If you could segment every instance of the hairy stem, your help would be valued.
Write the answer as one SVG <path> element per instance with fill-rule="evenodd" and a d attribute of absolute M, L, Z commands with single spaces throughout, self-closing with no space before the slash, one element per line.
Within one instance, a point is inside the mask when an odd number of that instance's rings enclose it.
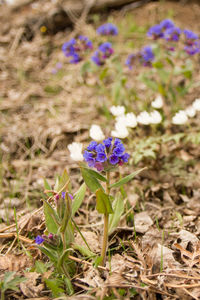
<path fill-rule="evenodd" d="M 103 240 L 101 254 L 102 262 L 101 260 L 101 265 L 103 266 L 105 265 L 106 253 L 108 241 L 108 232 L 109 218 L 109 214 L 107 213 L 105 214 L 104 215 L 104 225 Z M 106 192 L 109 196 L 110 190 L 110 172 L 108 171 L 106 175 L 107 177 L 106 188 Z"/>

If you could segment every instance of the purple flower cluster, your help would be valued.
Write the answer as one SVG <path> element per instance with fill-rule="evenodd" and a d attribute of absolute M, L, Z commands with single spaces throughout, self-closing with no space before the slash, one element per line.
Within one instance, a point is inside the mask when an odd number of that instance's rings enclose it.
<path fill-rule="evenodd" d="M 200 47 L 199 40 L 200 42 L 199 36 L 192 31 L 187 29 L 183 30 L 182 30 L 178 27 L 176 27 L 174 23 L 170 20 L 166 19 L 162 21 L 162 22 L 151 27 L 147 33 L 147 36 L 152 38 L 155 40 L 160 39 L 160 38 L 164 39 L 168 42 L 173 42 L 175 43 L 179 41 L 182 33 L 184 36 L 183 41 L 185 45 L 184 48 L 185 52 L 190 55 L 193 55 L 200 52 Z M 171 51 L 174 51 L 174 46 L 168 45 L 167 44 L 166 48 Z"/>
<path fill-rule="evenodd" d="M 105 24 L 104 24 L 98 27 L 97 32 L 100 35 L 107 35 L 105 36 L 112 35 L 116 35 L 118 34 L 118 30 L 116 26 L 111 23 L 107 23 Z"/>
<path fill-rule="evenodd" d="M 84 152 L 83 156 L 89 167 L 93 167 L 100 171 L 105 170 L 103 169 L 107 168 L 118 165 L 122 165 L 127 162 L 130 156 L 129 154 L 125 152 L 125 148 L 123 144 L 120 139 L 117 138 L 114 140 L 110 137 L 103 141 L 103 143 L 99 143 L 99 145 L 96 141 L 92 141 Z"/>
<path fill-rule="evenodd" d="M 43 242 L 52 243 L 56 236 L 51 233 L 47 236 L 48 235 L 41 235 L 43 236 L 38 235 L 35 239 L 35 243 L 39 245 L 43 243 Z"/>
<path fill-rule="evenodd" d="M 110 57 L 114 52 L 113 47 L 112 49 L 112 44 L 109 42 L 104 42 L 106 43 L 102 43 L 99 47 L 98 50 L 94 52 L 94 54 L 91 58 L 91 59 L 96 65 L 100 66 L 105 64 L 106 59 Z"/>
<path fill-rule="evenodd" d="M 135 64 L 136 61 L 140 62 L 143 66 L 152 66 L 152 61 L 154 60 L 155 56 L 154 54 L 151 46 L 144 46 L 138 53 L 134 54 L 130 54 L 127 59 L 125 63 L 128 67 L 131 70 Z"/>
<path fill-rule="evenodd" d="M 73 64 L 75 64 L 79 62 L 83 59 L 84 54 L 86 50 L 90 50 L 93 48 L 92 43 L 89 39 L 88 37 L 80 35 L 77 39 L 73 38 L 69 41 L 63 44 L 62 49 L 63 52 L 66 57 L 70 57 L 71 58 L 69 62 Z"/>

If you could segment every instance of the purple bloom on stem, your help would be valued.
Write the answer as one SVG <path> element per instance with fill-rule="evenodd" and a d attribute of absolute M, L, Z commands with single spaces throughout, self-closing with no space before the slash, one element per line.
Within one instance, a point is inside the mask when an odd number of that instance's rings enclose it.
<path fill-rule="evenodd" d="M 200 53 L 200 46 L 198 47 L 197 45 L 193 44 L 194 45 L 189 45 L 184 47 L 185 52 L 189 55 L 191 55 L 191 56 L 196 54 L 199 53 Z"/>
<path fill-rule="evenodd" d="M 95 158 L 93 157 L 93 153 L 89 152 L 85 150 L 83 156 L 85 160 L 88 164 L 89 167 L 94 167 L 95 163 Z"/>
<path fill-rule="evenodd" d="M 103 35 L 116 35 L 118 34 L 118 30 L 116 26 L 111 23 L 106 23 L 98 27 L 97 32 L 98 34 Z"/>
<path fill-rule="evenodd" d="M 35 239 L 35 243 L 39 245 L 44 242 L 44 240 L 42 236 L 38 235 Z"/>
<path fill-rule="evenodd" d="M 153 52 L 151 46 L 146 46 L 141 50 L 141 54 L 143 59 L 146 63 L 148 63 L 154 60 L 154 56 L 155 57 Z"/>
<path fill-rule="evenodd" d="M 164 19 L 166 20 L 161 21 L 160 26 L 165 29 L 171 28 L 174 27 L 174 23 L 169 19 Z"/>
<path fill-rule="evenodd" d="M 164 37 L 167 41 L 173 41 L 177 42 L 179 39 L 181 33 L 181 29 L 177 27 L 170 27 L 172 28 L 168 28 L 165 32 Z"/>
<path fill-rule="evenodd" d="M 128 153 L 124 153 L 120 158 L 120 159 L 123 163 L 127 163 L 129 158 L 130 158 L 130 155 Z"/>
<path fill-rule="evenodd" d="M 75 199 L 74 198 L 73 195 L 69 193 L 70 194 L 68 194 L 71 200 Z"/>
<path fill-rule="evenodd" d="M 92 49 L 93 47 L 92 43 L 89 39 L 88 37 L 81 35 L 77 38 L 82 42 L 83 42 L 83 45 L 85 49 Z"/>
<path fill-rule="evenodd" d="M 103 141 L 103 142 L 107 149 L 108 148 L 111 146 L 112 142 L 112 137 L 110 137 L 104 140 Z"/>
<path fill-rule="evenodd" d="M 74 63 L 75 64 L 81 61 L 81 57 L 79 56 L 80 55 L 74 52 L 71 56 L 72 56 L 72 58 L 69 62 L 73 64 Z"/>
<path fill-rule="evenodd" d="M 113 165 L 117 164 L 119 161 L 119 157 L 117 155 L 113 154 L 109 157 L 109 162 Z"/>
<path fill-rule="evenodd" d="M 97 157 L 96 158 L 97 162 L 105 162 L 107 159 L 105 152 L 97 152 Z"/>
<path fill-rule="evenodd" d="M 53 234 L 51 232 L 48 236 L 49 239 L 53 239 Z"/>
<path fill-rule="evenodd" d="M 110 57 L 111 53 L 112 55 L 114 51 L 112 48 L 112 44 L 109 42 L 104 42 L 106 43 L 102 43 L 99 47 L 99 50 L 104 54 L 103 58 L 107 58 Z"/>
<path fill-rule="evenodd" d="M 198 39 L 198 35 L 193 32 L 193 31 L 185 29 L 184 31 L 183 29 L 184 36 L 185 34 L 186 39 L 193 40 L 194 40 Z"/>
<path fill-rule="evenodd" d="M 76 41 L 74 38 L 69 41 L 63 44 L 62 49 L 62 50 L 66 56 L 68 56 L 72 53 L 73 53 L 75 49 L 74 48 L 75 43 L 76 45 Z"/>
<path fill-rule="evenodd" d="M 99 51 L 95 51 L 94 55 L 91 57 L 91 59 L 96 65 L 100 66 L 104 64 L 105 62 L 106 61 L 102 59 Z"/>
<path fill-rule="evenodd" d="M 101 171 L 104 169 L 103 164 L 100 162 L 96 162 L 94 167 L 100 172 Z"/>
<path fill-rule="evenodd" d="M 66 193 L 67 192 L 62 192 L 61 194 L 63 199 L 65 199 Z"/>
<path fill-rule="evenodd" d="M 147 36 L 151 37 L 155 40 L 156 39 L 161 38 L 163 37 L 163 33 L 162 31 L 163 27 L 159 24 L 155 24 L 157 25 L 152 26 L 147 33 Z"/>
<path fill-rule="evenodd" d="M 118 138 L 116 138 L 114 142 L 114 146 L 116 146 L 122 143 L 122 141 Z"/>
<path fill-rule="evenodd" d="M 91 151 L 95 150 L 97 145 L 98 145 L 96 141 L 92 141 L 87 148 L 87 150 Z"/>
<path fill-rule="evenodd" d="M 119 144 L 114 148 L 113 153 L 118 156 L 121 156 L 125 150 L 125 148 L 123 144 Z"/>

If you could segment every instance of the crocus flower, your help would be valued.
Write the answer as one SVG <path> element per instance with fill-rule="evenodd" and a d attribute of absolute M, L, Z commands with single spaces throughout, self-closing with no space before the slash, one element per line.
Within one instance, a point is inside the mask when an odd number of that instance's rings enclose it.
<path fill-rule="evenodd" d="M 152 101 L 151 106 L 154 108 L 159 109 L 163 107 L 163 97 L 162 99 L 161 95 L 158 95 L 154 101 Z"/>
<path fill-rule="evenodd" d="M 73 142 L 73 143 L 68 145 L 68 148 L 70 152 L 70 156 L 72 160 L 77 161 L 83 161 L 83 156 L 82 152 L 83 146 L 81 143 Z"/>
<path fill-rule="evenodd" d="M 176 125 L 181 125 L 185 124 L 188 120 L 188 118 L 186 112 L 182 110 L 180 110 L 180 111 L 176 113 L 174 117 L 172 119 L 172 123 Z"/>
<path fill-rule="evenodd" d="M 125 111 L 125 107 L 123 106 L 113 106 L 110 108 L 110 112 L 116 117 L 124 115 Z"/>
<path fill-rule="evenodd" d="M 188 107 L 185 109 L 185 111 L 186 115 L 191 118 L 195 116 L 196 114 L 196 110 L 195 109 L 192 105 Z"/>
<path fill-rule="evenodd" d="M 89 132 L 89 136 L 95 141 L 102 141 L 105 137 L 100 126 L 98 125 L 92 125 Z"/>
<path fill-rule="evenodd" d="M 193 107 L 196 111 L 200 111 L 200 98 L 199 98 L 195 100 L 192 105 Z"/>
<path fill-rule="evenodd" d="M 111 135 L 114 137 L 121 138 L 126 138 L 129 134 L 128 130 L 124 123 L 119 121 L 115 123 L 115 130 L 111 131 Z"/>
<path fill-rule="evenodd" d="M 131 112 L 132 113 L 126 113 L 128 114 L 117 117 L 117 122 L 119 122 L 123 123 L 126 127 L 135 128 L 137 125 L 137 120 L 135 114 Z"/>

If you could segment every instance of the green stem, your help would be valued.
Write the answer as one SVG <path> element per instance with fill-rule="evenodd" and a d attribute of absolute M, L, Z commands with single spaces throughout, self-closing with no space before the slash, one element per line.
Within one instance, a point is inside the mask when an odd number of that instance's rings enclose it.
<path fill-rule="evenodd" d="M 104 215 L 104 225 L 103 240 L 101 252 L 101 256 L 102 260 L 101 262 L 101 266 L 103 266 L 105 265 L 106 253 L 108 241 L 108 232 L 109 218 L 109 214 L 107 213 L 105 214 Z M 108 196 L 110 192 L 110 172 L 108 171 L 106 175 L 107 179 L 106 186 L 106 192 Z"/>

